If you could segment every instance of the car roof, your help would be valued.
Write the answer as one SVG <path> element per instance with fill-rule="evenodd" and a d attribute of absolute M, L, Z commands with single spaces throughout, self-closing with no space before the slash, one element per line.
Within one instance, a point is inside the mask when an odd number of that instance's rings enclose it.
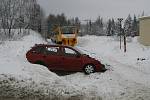
<path fill-rule="evenodd" d="M 63 45 L 55 44 L 57 45 L 53 44 L 35 44 L 35 46 L 31 48 L 42 47 L 47 47 L 45 46 L 50 47 L 67 47 L 72 49 L 78 52 L 79 52 L 78 49 L 75 48 L 71 46 Z"/>
<path fill-rule="evenodd" d="M 69 46 L 56 44 L 57 45 L 53 44 L 35 44 L 34 48 L 35 47 L 43 46 L 56 47 L 67 47 L 74 48 L 70 46 Z"/>

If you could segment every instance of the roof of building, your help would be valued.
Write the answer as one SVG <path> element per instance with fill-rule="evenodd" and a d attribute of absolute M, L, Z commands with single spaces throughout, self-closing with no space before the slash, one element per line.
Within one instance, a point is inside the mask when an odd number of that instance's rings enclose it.
<path fill-rule="evenodd" d="M 139 18 L 141 20 L 150 19 L 150 16 L 143 16 Z"/>

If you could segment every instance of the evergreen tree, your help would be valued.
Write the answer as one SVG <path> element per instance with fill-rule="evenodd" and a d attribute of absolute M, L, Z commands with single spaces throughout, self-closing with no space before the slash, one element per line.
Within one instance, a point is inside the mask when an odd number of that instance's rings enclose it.
<path fill-rule="evenodd" d="M 111 24 L 111 35 L 115 35 L 115 22 L 113 18 L 112 17 Z"/>
<path fill-rule="evenodd" d="M 132 34 L 131 35 L 133 36 L 137 36 L 138 34 L 138 24 L 136 16 L 134 14 L 134 18 L 132 24 Z"/>
<path fill-rule="evenodd" d="M 96 35 L 104 35 L 104 27 L 103 18 L 102 18 L 99 16 L 95 22 L 94 25 L 94 30 L 96 31 L 94 31 Z"/>
<path fill-rule="evenodd" d="M 63 12 L 60 16 L 59 13 L 56 18 L 57 21 L 60 26 L 64 26 L 67 25 L 67 19 L 64 13 Z"/>
<path fill-rule="evenodd" d="M 130 13 L 124 23 L 124 29 L 126 36 L 131 36 L 132 34 L 132 19 L 130 15 Z"/>
<path fill-rule="evenodd" d="M 111 19 L 109 19 L 107 25 L 107 36 L 111 36 L 111 32 L 112 26 Z"/>
<path fill-rule="evenodd" d="M 57 26 L 64 26 L 68 24 L 69 23 L 71 22 L 68 20 L 66 19 L 68 18 L 66 18 L 64 13 L 61 14 L 59 15 L 60 14 L 56 15 L 50 14 L 47 19 L 48 33 L 51 33 L 52 32 L 54 27 Z"/>
<path fill-rule="evenodd" d="M 80 21 L 78 17 L 75 17 L 75 26 L 79 26 L 80 25 Z"/>
<path fill-rule="evenodd" d="M 145 16 L 145 14 L 143 10 L 141 17 L 142 15 L 142 17 Z"/>

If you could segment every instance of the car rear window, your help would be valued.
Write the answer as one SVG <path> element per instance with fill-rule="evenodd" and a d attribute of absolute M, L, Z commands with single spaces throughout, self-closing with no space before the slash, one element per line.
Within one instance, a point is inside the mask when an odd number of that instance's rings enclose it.
<path fill-rule="evenodd" d="M 36 47 L 32 50 L 38 53 L 42 53 L 42 52 L 44 48 L 45 47 L 40 46 Z"/>

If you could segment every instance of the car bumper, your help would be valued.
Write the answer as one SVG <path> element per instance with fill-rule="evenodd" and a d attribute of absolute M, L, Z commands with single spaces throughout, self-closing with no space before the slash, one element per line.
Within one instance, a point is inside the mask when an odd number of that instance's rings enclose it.
<path fill-rule="evenodd" d="M 104 72 L 108 69 L 106 69 L 104 64 L 100 64 L 102 65 L 96 65 L 96 66 L 95 70 L 98 71 Z"/>

